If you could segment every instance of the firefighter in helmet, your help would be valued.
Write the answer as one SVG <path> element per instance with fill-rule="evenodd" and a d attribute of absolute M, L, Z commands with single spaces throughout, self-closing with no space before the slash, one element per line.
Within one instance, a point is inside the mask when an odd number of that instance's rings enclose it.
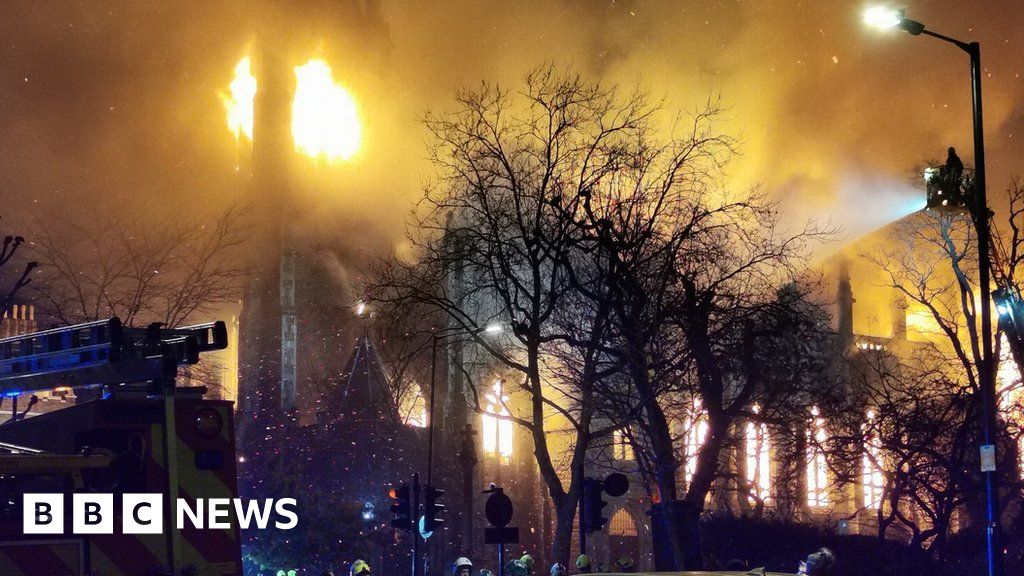
<path fill-rule="evenodd" d="M 370 576 L 371 572 L 370 567 L 367 562 L 361 559 L 358 559 L 352 563 L 350 569 L 350 576 Z"/>
<path fill-rule="evenodd" d="M 947 158 L 945 164 L 950 181 L 958 187 L 959 187 L 964 171 L 964 164 L 957 154 L 954 147 L 949 147 Z"/>
<path fill-rule="evenodd" d="M 525 564 L 519 559 L 513 559 L 506 564 L 505 573 L 510 576 L 527 576 L 527 570 Z"/>
<path fill-rule="evenodd" d="M 592 563 L 590 557 L 586 554 L 580 554 L 577 558 L 575 564 L 576 564 L 577 572 L 581 574 L 588 574 L 592 572 Z"/>
<path fill-rule="evenodd" d="M 835 562 L 835 557 L 831 550 L 827 548 L 822 548 L 818 551 L 807 556 L 806 562 L 800 562 L 799 575 L 814 576 L 830 576 Z"/>
<path fill-rule="evenodd" d="M 534 573 L 534 560 L 530 554 L 524 552 L 520 559 L 527 571 L 527 576 L 532 576 Z"/>
<path fill-rule="evenodd" d="M 551 566 L 550 571 L 550 576 L 567 576 L 567 571 L 564 565 L 560 563 L 556 562 Z"/>
<path fill-rule="evenodd" d="M 471 576 L 473 565 L 471 561 L 466 557 L 459 557 L 453 562 L 452 571 L 453 576 Z"/>

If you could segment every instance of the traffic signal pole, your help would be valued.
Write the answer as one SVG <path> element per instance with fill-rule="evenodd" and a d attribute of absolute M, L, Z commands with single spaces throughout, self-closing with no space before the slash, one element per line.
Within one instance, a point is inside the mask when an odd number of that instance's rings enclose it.
<path fill-rule="evenodd" d="M 413 555 L 412 553 L 412 567 L 411 576 L 419 576 L 419 542 L 420 538 L 419 531 L 419 520 L 417 517 L 419 509 L 420 490 L 419 477 L 418 473 L 413 473 L 413 496 L 412 511 L 410 518 L 412 525 Z"/>
<path fill-rule="evenodd" d="M 579 506 L 578 509 L 579 542 L 580 554 L 586 554 L 587 546 L 587 536 L 588 530 L 586 524 L 586 485 L 585 468 L 581 464 L 578 468 L 577 475 L 579 484 L 578 495 Z"/>

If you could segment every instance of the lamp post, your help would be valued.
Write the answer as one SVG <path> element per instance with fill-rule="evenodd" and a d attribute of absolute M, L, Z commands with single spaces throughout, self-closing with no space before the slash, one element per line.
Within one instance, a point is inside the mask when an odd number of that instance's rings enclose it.
<path fill-rule="evenodd" d="M 503 329 L 501 325 L 493 324 L 471 330 L 459 329 L 435 333 L 432 337 L 430 380 L 430 392 L 428 420 L 429 429 L 428 436 L 427 485 L 432 486 L 433 457 L 435 432 L 435 400 L 436 378 L 436 365 L 438 345 L 440 341 L 453 336 L 466 335 L 476 336 L 483 333 L 492 334 L 500 333 Z"/>
<path fill-rule="evenodd" d="M 978 42 L 964 42 L 926 29 L 925 24 L 905 18 L 903 11 L 874 7 L 865 11 L 864 20 L 868 25 L 881 29 L 899 28 L 915 36 L 923 34 L 955 45 L 969 55 L 972 90 L 975 167 L 974 183 L 976 196 L 973 217 L 977 235 L 981 302 L 981 324 L 982 356 L 979 368 L 979 382 L 981 390 L 983 415 L 983 444 L 980 448 L 981 465 L 986 491 L 986 552 L 989 576 L 1003 576 L 1003 557 L 998 497 L 998 479 L 995 462 L 995 451 L 997 424 L 997 399 L 993 366 L 992 319 L 990 283 L 991 272 L 989 218 L 986 194 L 981 79 L 980 46 Z"/>
<path fill-rule="evenodd" d="M 451 329 L 438 332 L 433 334 L 431 342 L 430 393 L 428 419 L 428 446 L 427 479 L 426 484 L 429 490 L 433 490 L 434 486 L 432 478 L 435 431 L 436 365 L 438 346 L 441 340 L 454 336 L 476 336 L 484 333 L 493 334 L 500 333 L 503 328 L 499 325 L 494 324 L 474 329 Z M 429 576 L 429 564 L 424 567 L 423 573 Z M 414 576 L 418 574 L 415 564 L 413 570 Z M 418 536 L 414 534 L 414 540 L 418 542 Z"/>

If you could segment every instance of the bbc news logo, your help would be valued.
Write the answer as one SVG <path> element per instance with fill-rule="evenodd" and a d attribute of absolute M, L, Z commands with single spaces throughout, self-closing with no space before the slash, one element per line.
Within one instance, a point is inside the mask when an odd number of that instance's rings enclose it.
<path fill-rule="evenodd" d="M 288 530 L 297 527 L 296 500 L 291 498 L 242 501 L 237 498 L 197 499 L 193 506 L 183 499 L 176 500 L 175 528 L 181 530 L 188 526 L 205 530 L 228 529 L 232 527 L 232 515 L 241 529 L 266 529 L 272 524 L 276 529 Z M 121 534 L 162 534 L 165 525 L 164 508 L 164 497 L 161 493 L 122 494 L 121 519 L 119 529 Z M 71 525 L 73 534 L 113 534 L 115 530 L 114 494 L 72 494 Z M 23 534 L 65 534 L 65 495 L 57 493 L 23 494 Z"/>

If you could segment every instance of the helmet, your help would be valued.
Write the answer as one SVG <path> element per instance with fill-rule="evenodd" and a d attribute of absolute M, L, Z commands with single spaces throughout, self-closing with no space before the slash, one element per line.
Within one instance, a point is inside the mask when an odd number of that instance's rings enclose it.
<path fill-rule="evenodd" d="M 807 576 L 826 576 L 830 574 L 835 561 L 834 554 L 827 548 L 822 548 L 817 552 L 809 555 L 806 562 L 803 567 Z"/>
<path fill-rule="evenodd" d="M 505 572 L 510 576 L 527 576 L 528 572 L 524 563 L 520 559 L 515 559 L 509 562 L 508 562 L 505 568 Z"/>
<path fill-rule="evenodd" d="M 454 561 L 452 569 L 452 574 L 457 575 L 461 567 L 467 567 L 471 569 L 473 566 L 472 562 L 466 557 L 459 557 Z"/>
<path fill-rule="evenodd" d="M 551 566 L 550 571 L 550 576 L 567 576 L 567 571 L 565 566 L 559 563 L 556 563 Z"/>
<path fill-rule="evenodd" d="M 369 576 L 371 572 L 369 565 L 363 559 L 358 559 L 351 564 L 350 571 L 350 576 Z"/>
<path fill-rule="evenodd" d="M 493 576 L 493 572 L 488 569 L 481 569 L 479 573 L 479 576 Z"/>
<path fill-rule="evenodd" d="M 534 566 L 534 561 L 531 555 L 525 552 L 520 559 L 526 568 L 528 572 L 532 573 Z"/>
<path fill-rule="evenodd" d="M 590 557 L 586 554 L 580 554 L 575 562 L 577 569 L 583 569 L 591 567 L 591 561 Z"/>
<path fill-rule="evenodd" d="M 619 557 L 616 561 L 616 565 L 619 569 L 626 570 L 632 570 L 635 566 L 634 560 L 628 556 L 624 556 Z"/>

